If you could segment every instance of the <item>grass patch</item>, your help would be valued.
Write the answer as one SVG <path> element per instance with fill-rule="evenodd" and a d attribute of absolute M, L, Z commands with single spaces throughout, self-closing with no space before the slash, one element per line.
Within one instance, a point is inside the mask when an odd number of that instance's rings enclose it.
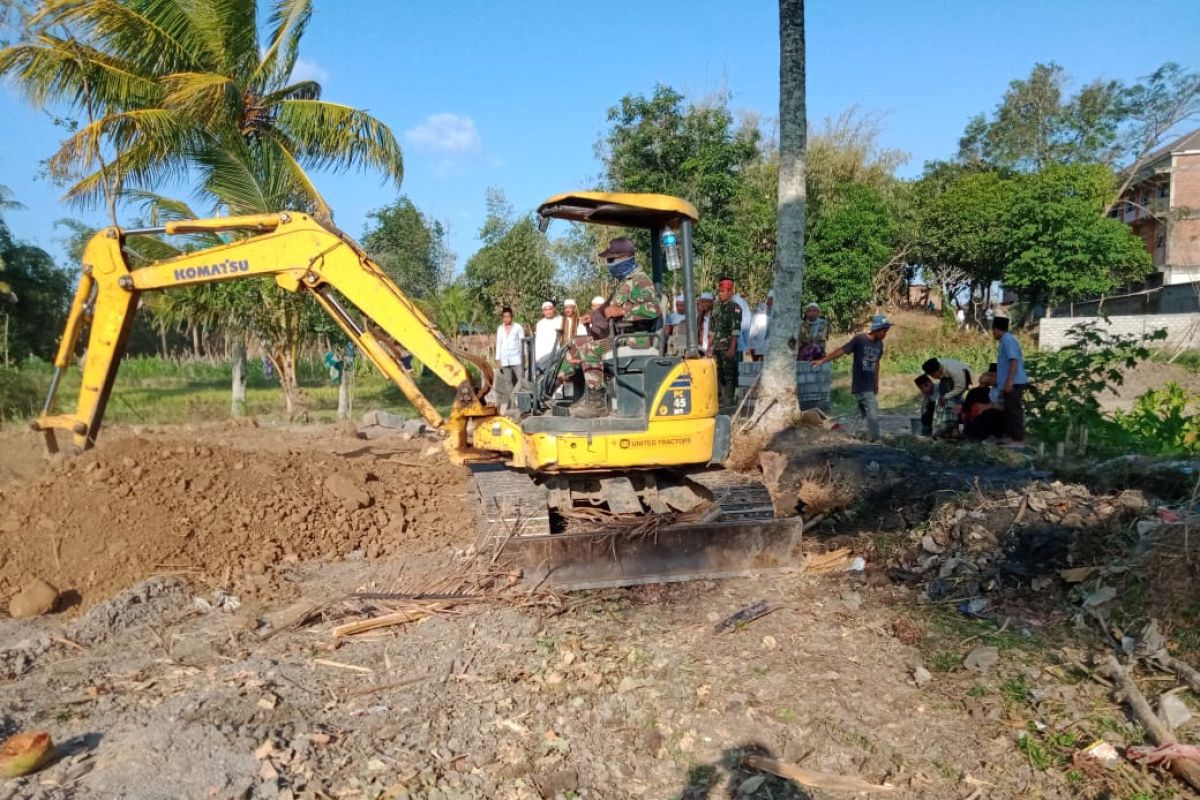
<path fill-rule="evenodd" d="M 999 691 L 1006 701 L 1015 705 L 1024 704 L 1030 699 L 1030 688 L 1024 673 L 1003 682 L 999 687 Z"/>
<path fill-rule="evenodd" d="M 105 422 L 133 424 L 175 424 L 222 420 L 230 417 L 232 368 L 229 363 L 179 362 L 152 357 L 126 358 L 121 365 L 105 415 Z M 52 365 L 42 362 L 30 362 L 17 369 L 0 369 L 0 422 L 16 422 L 30 418 L 39 412 L 53 373 Z M 359 366 L 353 383 L 353 407 L 356 413 L 381 407 L 405 417 L 418 414 L 393 384 L 378 372 Z M 336 418 L 338 386 L 330 382 L 325 366 L 315 360 L 298 364 L 298 377 L 308 418 L 313 421 L 330 421 Z M 261 363 L 253 360 L 247 366 L 246 415 L 266 418 L 284 415 L 283 395 L 276 380 L 266 380 Z M 448 413 L 454 393 L 428 371 L 418 377 L 418 387 L 443 414 Z M 59 411 L 70 409 L 79 391 L 81 376 L 79 369 L 71 369 L 63 376 L 58 395 Z"/>
<path fill-rule="evenodd" d="M 1027 636 L 1012 630 L 1000 630 L 993 621 L 970 618 L 960 614 L 952 608 L 941 606 L 930 606 L 926 615 L 929 630 L 935 642 L 940 639 L 944 643 L 951 641 L 968 643 L 972 648 L 978 646 L 993 646 L 1002 652 L 1010 650 L 1017 650 L 1029 652 L 1042 649 L 1046 644 L 1036 635 Z"/>

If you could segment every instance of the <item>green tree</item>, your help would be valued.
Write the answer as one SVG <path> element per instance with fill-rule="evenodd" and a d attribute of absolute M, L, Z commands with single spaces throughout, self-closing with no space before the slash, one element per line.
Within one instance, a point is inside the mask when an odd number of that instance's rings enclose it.
<path fill-rule="evenodd" d="M 540 304 L 554 294 L 553 284 L 557 265 L 551 256 L 549 243 L 529 216 L 515 218 L 502 192 L 491 188 L 487 196 L 488 213 L 480 232 L 484 246 L 469 259 L 465 267 L 465 281 L 470 293 L 482 306 L 485 312 L 495 319 L 503 306 L 511 306 L 519 321 L 530 324 L 538 318 Z"/>
<path fill-rule="evenodd" d="M 1027 78 L 1013 80 L 990 118 L 981 114 L 971 120 L 960 142 L 960 158 L 967 163 L 982 163 L 990 166 L 1037 171 L 1053 163 L 1102 162 L 1113 164 L 1120 155 L 1119 127 L 1126 114 L 1124 87 L 1118 81 L 1096 81 L 1084 86 L 1075 96 L 1065 97 L 1067 75 L 1060 65 L 1037 63 Z"/>
<path fill-rule="evenodd" d="M 959 161 L 972 165 L 1035 172 L 1054 164 L 1098 163 L 1122 172 L 1123 182 L 1116 187 L 1105 208 L 1106 212 L 1138 174 L 1149 156 L 1184 125 L 1200 116 L 1200 72 L 1191 72 L 1170 61 L 1131 85 L 1112 80 L 1093 80 L 1069 95 L 1068 77 L 1060 65 L 1036 63 L 1027 78 L 1012 81 L 991 115 L 980 114 L 970 121 L 960 141 Z"/>
<path fill-rule="evenodd" d="M 0 218 L 0 265 L 4 266 L 5 290 L 0 296 L 0 358 L 19 363 L 32 355 L 47 361 L 53 357 L 56 346 L 56 334 L 62 328 L 71 291 L 71 277 L 55 266 L 51 257 L 44 251 L 16 240 L 5 222 Z"/>
<path fill-rule="evenodd" d="M 444 233 L 440 224 L 420 212 L 408 197 L 402 196 L 391 204 L 368 213 L 368 225 L 361 242 L 365 250 L 406 294 L 415 299 L 432 298 L 437 291 L 441 275 L 444 246 Z"/>
<path fill-rule="evenodd" d="M 39 107 L 51 102 L 87 116 L 87 120 L 48 160 L 50 175 L 69 184 L 67 197 L 85 204 L 130 189 L 154 190 L 166 179 L 198 170 L 202 187 L 212 196 L 254 190 L 253 182 L 223 174 L 232 165 L 246 160 L 242 151 L 249 147 L 257 158 L 267 158 L 309 208 L 328 218 L 330 209 L 307 173 L 311 168 L 376 168 L 399 184 L 403 171 L 400 149 L 388 127 L 364 111 L 323 100 L 317 82 L 291 80 L 302 37 L 311 16 L 312 0 L 278 0 L 272 5 L 266 38 L 259 37 L 258 4 L 252 0 L 192 0 L 186 3 L 119 0 L 92 2 L 42 0 L 22 41 L 0 50 L 0 73 L 13 78 L 31 102 Z"/>
<path fill-rule="evenodd" d="M 873 300 L 873 277 L 895 252 L 897 226 L 884 199 L 876 189 L 860 183 L 839 188 L 841 198 L 837 204 L 825 208 L 806 234 L 805 251 L 806 267 L 804 293 L 806 298 L 820 300 L 825 315 L 838 325 L 849 327 L 858 311 Z"/>
<path fill-rule="evenodd" d="M 1011 191 L 1011 180 L 996 171 L 983 171 L 953 163 L 934 163 L 927 165 L 925 174 L 914 185 L 917 231 L 913 241 L 912 260 L 921 265 L 927 279 L 935 283 L 947 297 L 955 297 L 966 289 L 980 290 L 1000 279 L 1004 264 L 999 244 L 1007 200 Z"/>
<path fill-rule="evenodd" d="M 1103 165 L 1052 165 L 1039 172 L 1015 177 L 998 232 L 999 253 L 1004 265 L 1000 280 L 1021 295 L 1026 312 L 1040 304 L 1057 304 L 1076 297 L 1100 294 L 1151 272 L 1153 266 L 1141 240 L 1121 221 L 1101 215 L 1114 186 L 1113 174 Z"/>
<path fill-rule="evenodd" d="M 685 198 L 696 206 L 701 216 L 695 232 L 695 249 L 703 276 L 711 278 L 720 273 L 740 278 L 744 267 L 735 254 L 736 227 L 733 220 L 742 192 L 743 171 L 759 158 L 759 132 L 755 126 L 737 126 L 724 97 L 705 104 L 688 104 L 678 91 L 658 84 L 651 95 L 626 95 L 607 113 L 610 126 L 602 145 L 606 170 L 605 184 L 611 191 L 664 193 Z"/>

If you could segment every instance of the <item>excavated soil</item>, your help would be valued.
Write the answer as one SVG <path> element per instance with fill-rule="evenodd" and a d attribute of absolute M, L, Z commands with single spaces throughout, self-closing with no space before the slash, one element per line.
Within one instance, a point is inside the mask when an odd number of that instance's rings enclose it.
<path fill-rule="evenodd" d="M 748 769 L 741 756 L 759 752 L 809 770 L 892 784 L 897 798 L 985 800 L 1187 796 L 1165 772 L 1124 764 L 1105 772 L 1084 756 L 1085 746 L 1101 738 L 1121 749 L 1145 738 L 1102 684 L 1089 679 L 1083 647 L 1103 653 L 1104 642 L 1064 623 L 1100 586 L 1061 583 L 1060 567 L 1102 563 L 1099 550 L 1067 549 L 1067 560 L 1032 555 L 1040 570 L 993 587 L 997 570 L 1022 561 L 1000 543 L 1032 531 L 1120 532 L 1153 509 L 1108 498 L 1049 482 L 1028 467 L 962 463 L 815 431 L 792 431 L 757 445 L 785 455 L 775 498 L 825 513 L 805 545 L 819 551 L 843 546 L 866 560 L 865 571 L 832 571 L 554 595 L 528 586 L 472 596 L 425 614 L 393 617 L 390 626 L 338 638 L 337 625 L 372 616 L 377 593 L 435 591 L 469 564 L 506 569 L 476 556 L 464 470 L 449 466 L 435 443 L 392 436 L 363 441 L 348 427 L 261 428 L 245 424 L 107 431 L 98 449 L 77 458 L 41 463 L 31 434 L 0 434 L 0 602 L 36 576 L 76 595 L 80 607 L 33 619 L 0 619 L 0 739 L 18 731 L 48 731 L 59 758 L 36 775 L 0 783 L 0 798 L 19 800 L 226 798 L 397 800 L 820 799 L 851 794 L 807 788 Z M 764 601 L 778 610 L 737 626 L 718 623 Z M 957 592 L 977 592 L 991 605 L 959 611 Z M 1154 701 L 1174 684 L 1141 676 Z M 1019 600 L 1038 590 L 1054 597 L 1027 609 Z M 931 588 L 935 578 L 954 583 L 947 600 Z M 1145 568 L 1180 572 L 1166 561 L 1148 561 Z M 1177 543 L 1175 522 L 1159 535 Z"/>
<path fill-rule="evenodd" d="M 65 601 L 88 607 L 153 574 L 178 573 L 199 582 L 246 595 L 287 592 L 286 567 L 300 562 L 432 552 L 448 544 L 469 545 L 475 533 L 464 508 L 465 470 L 448 464 L 437 445 L 425 440 L 361 440 L 345 429 L 273 430 L 228 425 L 194 431 L 107 431 L 98 448 L 72 458 L 57 457 L 35 472 L 26 456 L 34 450 L 33 435 L 5 436 L 9 451 L 18 455 L 6 473 L 18 479 L 0 487 L 0 598 L 8 598 L 34 577 L 47 580 L 65 594 Z"/>

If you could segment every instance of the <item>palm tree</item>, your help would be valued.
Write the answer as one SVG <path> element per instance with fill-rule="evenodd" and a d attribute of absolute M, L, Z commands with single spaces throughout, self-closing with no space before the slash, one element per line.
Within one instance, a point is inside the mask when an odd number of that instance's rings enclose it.
<path fill-rule="evenodd" d="M 795 353 L 788 341 L 799 331 L 804 265 L 804 235 L 806 200 L 805 167 L 806 121 L 804 13 L 804 0 L 779 0 L 780 53 L 780 154 L 777 220 L 778 231 L 774 289 L 776 298 L 768 331 L 767 349 L 760 381 L 759 403 L 772 403 L 762 423 L 768 431 L 777 430 L 791 421 L 796 409 L 796 376 Z"/>
<path fill-rule="evenodd" d="M 328 219 L 333 213 L 307 173 L 311 169 L 375 168 L 399 185 L 403 175 L 402 153 L 389 127 L 363 111 L 323 100 L 317 82 L 292 80 L 302 37 L 311 16 L 312 0 L 274 0 L 265 41 L 260 41 L 256 0 L 39 0 L 23 41 L 0 51 L 0 73 L 14 78 L 33 104 L 62 103 L 85 115 L 86 123 L 63 143 L 49 161 L 51 175 L 70 184 L 66 199 L 88 206 L 104 196 L 115 224 L 117 198 L 142 200 L 154 216 L 196 216 L 186 204 L 155 195 L 166 181 L 198 178 L 198 195 L 217 209 L 233 214 L 264 213 L 292 207 Z M 239 367 L 244 367 L 246 332 L 261 338 L 280 374 L 288 412 L 298 396 L 294 366 L 312 308 L 269 283 L 245 282 L 194 289 L 179 297 L 159 300 L 160 317 L 220 325 L 235 339 L 234 410 L 240 408 Z"/>
<path fill-rule="evenodd" d="M 61 103 L 85 115 L 86 121 L 48 161 L 51 175 L 70 184 L 66 197 L 85 205 L 132 189 L 154 191 L 166 180 L 185 178 L 198 169 L 202 193 L 217 197 L 222 168 L 247 148 L 258 158 L 270 158 L 306 208 L 326 218 L 332 213 L 307 173 L 311 169 L 372 168 L 399 184 L 403 173 L 401 150 L 388 126 L 362 110 L 322 100 L 318 82 L 292 80 L 301 40 L 312 12 L 312 0 L 275 0 L 269 17 L 267 38 L 260 42 L 256 0 L 190 0 L 184 3 L 155 0 L 41 0 L 24 40 L 0 51 L 0 73 L 14 78 L 32 104 Z"/>

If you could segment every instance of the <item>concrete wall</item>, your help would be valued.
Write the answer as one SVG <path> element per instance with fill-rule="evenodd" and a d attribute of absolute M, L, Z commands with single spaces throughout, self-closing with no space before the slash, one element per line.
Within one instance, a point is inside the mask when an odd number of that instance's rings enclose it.
<path fill-rule="evenodd" d="M 1096 322 L 1111 333 L 1141 335 L 1163 328 L 1169 332 L 1167 340 L 1155 343 L 1160 346 L 1200 348 L 1200 313 L 1168 314 L 1113 316 L 1106 321 L 1102 318 L 1091 317 L 1079 318 L 1060 317 L 1043 319 L 1039 322 L 1038 344 L 1041 350 L 1056 350 L 1072 342 L 1067 333 L 1073 326 L 1087 322 Z"/>

